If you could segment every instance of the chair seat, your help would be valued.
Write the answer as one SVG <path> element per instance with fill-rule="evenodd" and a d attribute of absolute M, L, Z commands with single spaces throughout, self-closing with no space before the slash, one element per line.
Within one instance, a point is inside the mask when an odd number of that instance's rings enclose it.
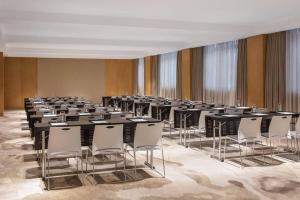
<path fill-rule="evenodd" d="M 48 159 L 63 158 L 68 158 L 81 157 L 82 155 L 82 153 L 80 152 L 67 152 L 59 153 L 61 152 L 56 152 L 54 153 L 47 153 L 47 157 Z"/>
<path fill-rule="evenodd" d="M 290 139 L 300 139 L 300 133 L 298 133 L 295 131 L 289 131 L 288 135 L 286 136 Z"/>
<path fill-rule="evenodd" d="M 92 151 L 92 155 L 103 155 L 114 154 L 118 153 L 120 154 L 124 153 L 123 149 L 108 149 L 110 148 L 104 149 L 98 149 L 93 151 L 92 147 L 90 145 L 89 150 L 91 153 Z"/>
<path fill-rule="evenodd" d="M 127 143 L 132 149 L 139 150 L 155 150 L 160 148 L 158 146 L 154 146 L 140 147 L 134 148 L 134 143 Z"/>
<path fill-rule="evenodd" d="M 260 141 L 264 139 L 262 138 L 256 138 L 258 137 L 254 138 L 245 138 L 241 140 L 239 140 L 238 135 L 227 135 L 228 138 L 239 143 L 247 142 L 251 142 Z"/>

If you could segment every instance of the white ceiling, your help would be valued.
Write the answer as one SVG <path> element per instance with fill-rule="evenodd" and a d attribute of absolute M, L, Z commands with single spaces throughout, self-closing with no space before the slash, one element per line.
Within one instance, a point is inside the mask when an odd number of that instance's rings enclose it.
<path fill-rule="evenodd" d="M 180 49 L 200 46 L 242 38 L 254 35 L 296 28 L 300 27 L 300 0 L 21 0 L 0 0 L 0 49 L 8 56 L 37 57 L 76 58 L 135 58 L 175 51 Z"/>

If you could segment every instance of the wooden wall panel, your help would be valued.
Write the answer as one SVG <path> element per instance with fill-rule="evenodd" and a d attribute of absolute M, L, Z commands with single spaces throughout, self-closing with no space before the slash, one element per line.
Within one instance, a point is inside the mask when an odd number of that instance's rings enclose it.
<path fill-rule="evenodd" d="M 185 49 L 183 50 L 182 51 L 182 99 L 191 99 L 191 49 Z"/>
<path fill-rule="evenodd" d="M 105 60 L 99 59 L 79 59 L 57 58 L 38 58 L 38 96 L 79 96 L 91 101 L 95 103 L 99 103 L 102 98 L 104 94 L 105 88 Z"/>
<path fill-rule="evenodd" d="M 110 59 L 105 61 L 106 70 L 105 83 L 105 95 L 133 95 L 134 89 L 134 60 L 118 60 Z"/>
<path fill-rule="evenodd" d="M 37 58 L 20 58 L 6 57 L 4 64 L 4 83 L 5 105 L 5 109 L 22 109 L 24 106 L 23 99 L 27 97 L 33 97 L 37 95 Z"/>
<path fill-rule="evenodd" d="M 4 53 L 0 52 L 0 116 L 3 116 L 4 110 L 4 59 L 3 54 Z"/>
<path fill-rule="evenodd" d="M 152 82 L 151 84 L 151 71 L 152 63 L 152 59 L 149 55 L 149 57 L 145 57 L 144 72 L 144 79 L 145 77 L 144 81 L 145 93 L 146 96 L 150 96 L 152 95 L 151 86 Z"/>
<path fill-rule="evenodd" d="M 247 67 L 248 97 L 248 101 L 247 101 L 249 106 L 255 105 L 259 107 L 264 107 L 264 95 L 265 65 L 266 43 L 266 39 L 265 35 L 260 35 L 252 37 L 251 37 L 247 39 Z"/>

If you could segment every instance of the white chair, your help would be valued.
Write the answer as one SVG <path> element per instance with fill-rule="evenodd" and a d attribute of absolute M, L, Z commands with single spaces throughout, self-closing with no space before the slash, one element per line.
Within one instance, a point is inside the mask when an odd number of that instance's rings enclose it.
<path fill-rule="evenodd" d="M 49 164 L 51 159 L 62 158 L 74 158 L 76 159 L 77 167 L 77 176 L 78 174 L 78 158 L 80 158 L 81 162 L 81 173 L 82 171 L 82 158 L 81 143 L 81 139 L 80 126 L 76 126 L 72 127 L 50 127 L 48 144 L 48 148 L 46 156 L 47 172 L 45 177 L 48 181 L 48 191 L 50 188 L 50 178 L 52 178 L 64 176 L 69 176 L 71 175 L 51 176 L 50 172 L 50 168 Z"/>
<path fill-rule="evenodd" d="M 137 171 L 136 162 L 136 152 L 139 151 L 146 151 L 147 153 L 147 162 L 148 160 L 148 153 L 150 150 L 152 157 L 153 155 L 153 151 L 156 150 L 161 150 L 162 159 L 163 171 L 163 175 L 161 176 L 165 177 L 165 168 L 164 157 L 162 139 L 161 133 L 162 131 L 162 124 L 160 123 L 139 123 L 137 125 L 134 137 L 134 141 L 133 144 L 129 144 L 125 145 L 126 149 L 125 149 L 127 153 L 127 149 L 128 145 L 132 148 L 134 156 L 134 162 L 135 168 L 134 166 L 135 175 L 136 177 L 136 169 Z M 154 169 L 152 163 L 153 160 L 151 156 L 150 161 L 151 159 L 151 169 Z"/>
<path fill-rule="evenodd" d="M 294 140 L 296 148 L 296 152 L 298 152 L 298 160 L 300 160 L 300 151 L 299 147 L 300 145 L 299 146 L 300 134 L 300 121 L 299 116 L 295 125 L 295 131 L 289 131 L 288 138 L 292 140 Z"/>
<path fill-rule="evenodd" d="M 148 117 L 152 118 L 152 107 L 158 104 L 155 103 L 151 103 L 149 104 Z"/>
<path fill-rule="evenodd" d="M 273 148 L 275 148 L 273 142 L 276 138 L 279 142 L 280 143 L 282 139 L 284 139 L 288 140 L 288 135 L 290 128 L 291 119 L 291 115 L 287 115 L 285 116 L 273 116 L 270 124 L 268 133 L 263 137 L 267 137 L 265 138 L 269 139 L 269 144 L 272 151 L 272 157 L 273 155 Z"/>
<path fill-rule="evenodd" d="M 169 133 L 171 136 L 172 128 L 173 124 L 174 126 L 174 111 L 177 107 L 172 106 L 170 110 L 169 116 L 168 120 L 164 120 L 164 126 L 165 124 L 169 125 Z"/>
<path fill-rule="evenodd" d="M 213 110 L 207 111 L 209 110 L 202 110 L 200 114 L 198 123 L 198 127 L 192 127 L 192 130 L 194 130 L 194 133 L 198 132 L 200 137 L 200 150 L 201 148 L 201 139 L 204 135 L 205 137 L 206 130 L 206 126 L 205 119 L 207 115 L 213 115 L 214 113 L 214 111 Z M 190 137 L 190 131 L 189 133 L 189 139 Z"/>
<path fill-rule="evenodd" d="M 227 144 L 226 140 L 227 138 L 234 141 L 238 143 L 240 155 L 241 167 L 243 163 L 242 156 L 242 152 L 241 145 L 245 144 L 246 146 L 246 156 L 247 154 L 248 142 L 252 142 L 252 151 L 254 151 L 254 145 L 256 142 L 260 142 L 262 141 L 261 132 L 261 126 L 262 118 L 260 117 L 253 117 L 249 118 L 242 118 L 239 125 L 238 131 L 238 135 L 228 135 L 226 139 L 225 137 L 224 156 L 224 161 L 226 157 L 226 144 Z M 264 152 L 263 155 L 264 157 Z"/>
<path fill-rule="evenodd" d="M 117 125 L 96 125 L 95 128 L 94 132 L 92 146 L 88 149 L 90 153 L 91 151 L 92 157 L 92 168 L 93 172 L 92 173 L 94 177 L 95 171 L 95 164 L 94 157 L 97 155 L 114 155 L 115 157 L 115 167 L 117 170 L 117 158 L 118 154 L 123 154 L 124 156 L 123 162 L 124 164 L 124 173 L 125 175 L 126 162 L 126 158 L 124 150 L 123 139 L 123 126 L 124 125 L 121 124 Z M 86 172 L 87 170 L 88 158 L 88 154 L 86 154 Z"/>
<path fill-rule="evenodd" d="M 68 108 L 68 114 L 70 115 L 74 115 L 78 114 L 79 110 L 78 108 L 70 107 L 72 108 Z"/>

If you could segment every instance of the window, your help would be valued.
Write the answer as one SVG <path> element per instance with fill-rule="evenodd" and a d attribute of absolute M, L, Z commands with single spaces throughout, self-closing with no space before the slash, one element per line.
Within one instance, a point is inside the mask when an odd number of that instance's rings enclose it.
<path fill-rule="evenodd" d="M 137 74 L 137 83 L 138 85 L 137 90 L 137 94 L 140 95 L 144 95 L 144 58 L 140 58 L 138 61 Z"/>
<path fill-rule="evenodd" d="M 160 55 L 159 64 L 159 85 L 160 87 L 159 92 L 160 96 L 168 98 L 176 98 L 176 84 L 177 58 L 177 52 L 172 52 L 174 53 L 169 53 Z"/>
<path fill-rule="evenodd" d="M 294 29 L 296 30 L 287 31 L 286 34 L 286 106 L 287 110 L 294 111 L 300 111 L 300 80 L 299 76 L 300 72 L 300 29 Z"/>
<path fill-rule="evenodd" d="M 237 67 L 238 41 L 232 41 L 230 42 L 222 43 L 208 46 L 204 47 L 204 73 L 203 71 L 204 77 L 203 76 L 204 86 L 204 100 L 209 103 L 213 102 L 215 103 L 229 105 L 234 105 L 235 103 L 236 90 L 237 72 Z"/>

